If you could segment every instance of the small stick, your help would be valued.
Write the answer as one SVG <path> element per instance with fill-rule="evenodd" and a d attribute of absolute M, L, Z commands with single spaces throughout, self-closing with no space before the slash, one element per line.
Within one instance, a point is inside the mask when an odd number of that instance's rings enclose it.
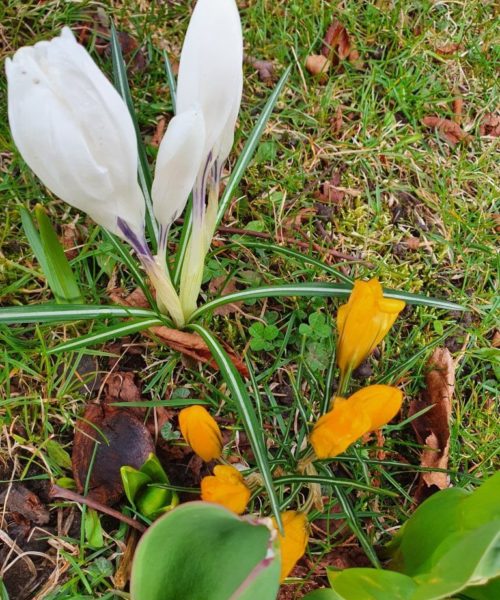
<path fill-rule="evenodd" d="M 129 525 L 142 533 L 146 531 L 146 527 L 137 521 L 124 515 L 118 511 L 96 501 L 88 497 L 85 497 L 70 490 L 65 489 L 55 484 L 50 488 L 50 496 L 53 498 L 61 498 L 69 501 L 87 505 L 88 507 L 100 512 L 107 514 Z"/>

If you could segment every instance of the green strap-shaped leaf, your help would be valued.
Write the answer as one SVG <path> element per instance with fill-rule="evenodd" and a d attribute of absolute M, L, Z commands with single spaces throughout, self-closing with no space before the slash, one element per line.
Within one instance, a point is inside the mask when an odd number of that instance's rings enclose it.
<path fill-rule="evenodd" d="M 228 387 L 242 420 L 260 471 L 268 494 L 273 513 L 281 529 L 281 520 L 278 499 L 274 487 L 266 449 L 257 417 L 245 384 L 229 357 L 216 338 L 208 331 L 199 325 L 193 324 L 188 327 L 198 333 L 205 341 Z"/>
<path fill-rule="evenodd" d="M 35 207 L 35 214 L 38 224 L 38 231 L 35 226 L 30 214 L 25 207 L 20 207 L 21 219 L 26 236 L 45 276 L 57 303 L 82 303 L 82 295 L 75 277 L 61 244 L 44 209 L 40 204 Z"/>
<path fill-rule="evenodd" d="M 111 317 L 120 317 L 124 318 L 137 317 L 147 319 L 160 318 L 154 311 L 136 308 L 107 305 L 61 305 L 50 303 L 45 304 L 22 306 L 0 308 L 0 323 L 12 324 L 21 323 L 49 323 L 58 322 L 63 323 L 82 320 L 97 319 L 105 319 Z"/>
<path fill-rule="evenodd" d="M 351 294 L 352 284 L 334 284 L 317 282 L 303 283 L 264 286 L 252 288 L 223 296 L 210 301 L 199 307 L 190 318 L 194 321 L 204 314 L 226 304 L 267 297 L 291 297 L 295 296 L 312 297 L 333 297 L 346 298 Z M 452 310 L 465 310 L 460 305 L 450 302 L 409 293 L 385 289 L 384 297 L 401 299 L 408 303 Z"/>
<path fill-rule="evenodd" d="M 67 351 L 74 351 L 82 348 L 86 348 L 92 345 L 97 345 L 109 340 L 123 337 L 146 329 L 153 326 L 162 324 L 158 318 L 152 318 L 150 319 L 142 319 L 133 321 L 104 328 L 92 333 L 69 340 L 54 347 L 48 350 L 48 354 L 58 354 Z"/>
<path fill-rule="evenodd" d="M 127 75 L 126 66 L 123 57 L 117 33 L 114 24 L 111 22 L 111 50 L 113 69 L 114 84 L 129 109 L 136 133 L 139 159 L 138 168 L 138 173 L 139 181 L 146 203 L 146 224 L 149 235 L 153 253 L 155 253 L 157 248 L 158 228 L 154 215 L 152 205 L 152 201 L 150 192 L 152 183 L 152 178 L 145 147 L 141 135 L 131 96 Z"/>

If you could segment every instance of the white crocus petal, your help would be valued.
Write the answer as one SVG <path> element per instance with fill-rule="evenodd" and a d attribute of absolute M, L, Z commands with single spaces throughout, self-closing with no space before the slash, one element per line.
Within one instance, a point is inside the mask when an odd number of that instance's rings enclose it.
<path fill-rule="evenodd" d="M 192 189 L 198 172 L 204 146 L 205 132 L 204 121 L 200 110 L 194 109 L 180 113 L 171 120 L 160 145 L 156 162 L 155 173 L 152 189 L 153 208 L 156 219 L 161 224 L 163 229 L 168 229 L 173 221 L 182 213 L 189 195 Z"/>
<path fill-rule="evenodd" d="M 68 28 L 64 28 L 60 36 L 17 51 L 12 59 L 6 61 L 9 121 L 14 141 L 24 159 L 33 171 L 52 192 L 76 208 L 87 213 L 102 226 L 125 239 L 132 237 L 141 244 L 143 237 L 145 203 L 137 179 L 137 142 L 134 128 L 128 109 L 116 90 L 99 69 L 85 49 L 79 45 Z"/>
<path fill-rule="evenodd" d="M 216 154 L 217 162 L 217 168 L 219 172 L 219 175 L 230 153 L 233 144 L 235 127 L 237 118 L 240 108 L 243 84 L 242 71 L 241 76 L 238 82 L 239 88 L 233 99 L 233 105 L 223 128 L 218 142 Z"/>
<path fill-rule="evenodd" d="M 234 110 L 236 100 L 241 98 L 243 43 L 239 14 L 234 0 L 198 0 L 187 31 L 183 46 L 179 68 L 177 91 L 177 112 L 181 113 L 189 108 L 195 103 L 199 104 L 203 113 L 206 134 L 203 158 L 205 162 L 213 149 L 217 146 L 231 114 Z M 212 160 L 217 157 L 212 154 Z M 201 170 L 205 167 L 202 163 Z"/>

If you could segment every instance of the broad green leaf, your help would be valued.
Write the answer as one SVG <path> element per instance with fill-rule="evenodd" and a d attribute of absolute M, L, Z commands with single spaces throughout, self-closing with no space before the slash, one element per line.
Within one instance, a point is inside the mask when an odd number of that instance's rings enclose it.
<path fill-rule="evenodd" d="M 82 303 L 82 296 L 78 284 L 60 242 L 44 209 L 40 204 L 35 207 L 35 215 L 38 225 L 38 231 L 35 226 L 30 214 L 24 207 L 20 208 L 21 219 L 26 236 L 45 276 L 57 303 Z"/>
<path fill-rule="evenodd" d="M 490 522 L 463 535 L 460 540 L 455 542 L 433 567 L 428 573 L 417 575 L 414 579 L 418 586 L 410 600 L 438 600 L 448 598 L 460 592 L 469 586 L 481 585 L 489 580 L 500 576 L 500 520 Z"/>
<path fill-rule="evenodd" d="M 113 67 L 113 71 L 114 85 L 124 100 L 129 110 L 134 126 L 136 134 L 139 159 L 138 164 L 138 176 L 140 185 L 145 199 L 146 207 L 146 225 L 153 253 L 155 253 L 157 248 L 158 228 L 154 215 L 152 205 L 152 201 L 150 193 L 152 182 L 152 178 L 145 147 L 141 135 L 133 104 L 128 81 L 126 68 L 115 26 L 111 22 L 111 52 Z"/>
<path fill-rule="evenodd" d="M 138 510 L 140 513 L 149 519 L 154 519 L 159 515 L 174 508 L 178 503 L 177 495 L 173 495 L 171 491 L 154 485 L 148 485 L 139 495 L 136 502 Z"/>
<path fill-rule="evenodd" d="M 135 504 L 136 497 L 140 489 L 141 489 L 146 485 L 151 482 L 151 478 L 147 474 L 128 465 L 120 466 L 120 473 L 122 482 L 126 497 L 133 506 Z"/>
<path fill-rule="evenodd" d="M 49 303 L 44 304 L 0 308 L 0 323 L 14 324 L 19 323 L 52 323 L 57 322 L 64 323 L 82 320 L 97 319 L 105 319 L 111 317 L 121 317 L 126 318 L 135 317 L 139 317 L 147 319 L 158 318 L 157 314 L 153 311 L 142 309 L 108 305 L 60 305 Z"/>
<path fill-rule="evenodd" d="M 84 522 L 86 539 L 89 545 L 94 548 L 102 548 L 104 545 L 103 533 L 99 515 L 94 509 L 87 509 L 85 513 Z"/>
<path fill-rule="evenodd" d="M 395 554 L 391 567 L 410 575 L 415 575 L 429 571 L 431 567 L 459 541 L 465 533 L 500 518 L 500 472 L 497 472 L 472 493 L 457 487 L 443 490 L 433 495 L 416 510 L 389 546 L 389 550 Z"/>
<path fill-rule="evenodd" d="M 405 575 L 391 571 L 387 571 L 379 569 L 361 568 L 354 568 L 341 571 L 328 570 L 328 577 L 331 585 L 336 594 L 336 600 L 409 600 L 417 586 L 411 578 Z"/>
<path fill-rule="evenodd" d="M 319 589 L 309 593 L 304 596 L 302 600 L 339 600 L 339 597 L 334 590 L 330 589 Z"/>
<path fill-rule="evenodd" d="M 463 594 L 469 599 L 474 600 L 498 600 L 500 597 L 500 578 L 497 578 L 488 582 L 486 585 L 480 586 L 469 587 L 463 590 Z"/>
<path fill-rule="evenodd" d="M 149 328 L 153 326 L 160 325 L 161 321 L 156 317 L 151 319 L 141 319 L 126 323 L 103 328 L 89 334 L 72 339 L 58 345 L 48 350 L 48 354 L 55 354 L 67 351 L 73 351 L 82 348 L 86 348 L 92 345 L 101 344 L 108 340 L 123 337 Z"/>
<path fill-rule="evenodd" d="M 49 456 L 58 466 L 71 471 L 72 465 L 71 457 L 68 452 L 62 447 L 60 443 L 53 439 L 51 439 L 46 442 L 45 446 L 47 450 Z"/>
<path fill-rule="evenodd" d="M 131 600 L 179 600 L 183 598 L 210 600 L 257 600 L 274 600 L 279 587 L 280 559 L 271 539 L 272 535 L 268 528 L 257 521 L 240 518 L 218 505 L 200 502 L 191 502 L 182 505 L 159 519 L 149 528 L 142 538 L 135 553 L 131 578 Z M 258 589 L 258 596 L 247 594 Z"/>
<path fill-rule="evenodd" d="M 227 354 L 213 335 L 201 326 L 193 324 L 189 328 L 200 334 L 206 343 L 226 383 L 245 427 L 246 432 L 266 488 L 273 513 L 280 528 L 282 527 L 279 505 L 267 456 L 267 452 L 259 423 L 250 397 L 244 382 Z"/>
<path fill-rule="evenodd" d="M 169 482 L 168 478 L 160 462 L 155 454 L 151 453 L 148 458 L 142 466 L 140 470 L 143 473 L 147 474 L 150 478 L 152 482 L 157 483 L 161 483 L 168 484 Z"/>

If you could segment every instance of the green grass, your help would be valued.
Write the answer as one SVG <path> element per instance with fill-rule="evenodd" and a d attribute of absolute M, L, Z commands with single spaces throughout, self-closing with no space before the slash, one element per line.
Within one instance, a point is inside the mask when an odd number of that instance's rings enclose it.
<path fill-rule="evenodd" d="M 263 232 L 278 243 L 282 236 L 311 244 L 309 254 L 320 261 L 331 261 L 330 248 L 356 258 L 340 265 L 351 278 L 379 276 L 385 286 L 440 297 L 468 306 L 471 312 L 460 314 L 419 307 L 407 309 L 387 339 L 381 355 L 370 360 L 372 375 L 354 381 L 357 386 L 381 381 L 388 373 L 403 385 L 407 401 L 423 388 L 426 360 L 436 345 L 448 344 L 458 362 L 449 468 L 453 485 L 472 486 L 498 467 L 497 419 L 498 367 L 492 346 L 495 323 L 495 198 L 497 194 L 496 139 L 479 137 L 480 120 L 498 106 L 496 27 L 493 2 L 344 2 L 342 11 L 323 1 L 281 0 L 252 0 L 241 11 L 247 53 L 274 62 L 277 78 L 289 64 L 294 67 L 252 162 L 237 189 L 223 225 Z M 293 297 L 250 301 L 230 317 L 214 316 L 204 322 L 211 331 L 245 355 L 255 374 L 250 394 L 271 446 L 271 465 L 293 472 L 296 453 L 325 398 L 327 370 L 334 348 L 334 337 L 314 339 L 298 332 L 318 312 L 333 332 L 337 301 Z M 70 452 L 75 420 L 90 397 L 77 374 L 84 352 L 49 356 L 49 348 L 95 329 L 95 324 L 82 322 L 65 326 L 13 326 L 0 328 L 0 419 L 3 425 L 0 458 L 5 480 L 71 476 L 47 450 L 47 438 L 55 439 Z M 135 285 L 114 249 L 88 218 L 73 211 L 42 188 L 15 151 L 7 125 L 4 77 L 0 82 L 0 183 L 4 210 L 0 228 L 0 305 L 31 304 L 53 300 L 21 227 L 20 207 L 43 202 L 54 225 L 75 223 L 80 235 L 78 253 L 72 262 L 85 303 L 107 303 L 106 287 L 112 274 L 120 285 L 131 291 Z M 376 441 L 351 449 L 320 474 L 373 486 L 378 479 L 380 495 L 339 484 L 352 510 L 348 519 L 334 488 L 326 486 L 326 518 L 313 530 L 304 582 L 321 580 L 326 555 L 352 541 L 346 521 L 353 518 L 366 546 L 375 547 L 410 514 L 420 451 L 410 426 L 385 430 L 387 459 L 376 461 Z M 151 162 L 156 150 L 149 144 L 159 118 L 170 114 L 171 106 L 161 50 L 166 49 L 174 64 L 190 14 L 185 3 L 155 3 L 133 0 L 106 10 L 118 27 L 138 40 L 149 62 L 145 70 L 130 74 L 132 96 Z M 230 423 L 236 453 L 243 428 L 218 374 L 185 362 L 168 349 L 152 344 L 141 346 L 143 396 L 148 400 L 162 400 L 178 387 L 187 389 L 191 398 L 203 398 Z M 320 269 L 262 247 L 247 249 L 239 236 L 221 233 L 208 263 L 205 281 L 223 275 L 240 287 L 312 281 L 334 281 Z M 0 59 L 20 46 L 55 35 L 62 25 L 96 27 L 98 2 L 68 3 L 6 0 L 0 8 Z M 110 528 L 104 549 L 94 551 L 83 545 L 79 533 L 68 534 L 57 564 L 65 570 L 46 597 L 59 600 L 92 591 L 96 598 L 117 598 L 110 575 L 117 569 L 116 553 L 126 533 Z M 362 70 L 345 63 L 334 69 L 324 85 L 310 76 L 303 65 L 307 56 L 318 51 L 332 16 L 342 19 L 363 59 Z M 239 153 L 271 91 L 246 64 L 244 97 L 232 162 Z M 419 123 L 425 115 L 452 116 L 452 102 L 458 91 L 464 100 L 463 127 L 474 137 L 470 144 L 452 148 Z M 339 206 L 318 204 L 317 191 L 338 169 L 342 171 L 340 187 L 351 189 Z M 303 484 L 277 485 L 278 500 L 283 507 L 303 499 Z M 85 353 L 96 357 L 102 375 L 109 370 L 109 349 L 94 348 Z M 265 349 L 258 349 L 256 322 L 274 331 Z M 435 50 L 450 42 L 460 43 L 460 50 L 452 57 L 441 57 Z M 343 116 L 343 130 L 334 134 L 330 124 L 340 106 Z M 266 515 L 271 511 L 264 493 L 252 507 Z M 127 368 L 126 347 L 116 348 L 119 370 Z M 103 69 L 111 76 L 110 56 L 98 58 Z M 410 250 L 407 240 L 418 237 L 419 248 Z M 292 224 L 300 213 L 301 226 Z"/>

